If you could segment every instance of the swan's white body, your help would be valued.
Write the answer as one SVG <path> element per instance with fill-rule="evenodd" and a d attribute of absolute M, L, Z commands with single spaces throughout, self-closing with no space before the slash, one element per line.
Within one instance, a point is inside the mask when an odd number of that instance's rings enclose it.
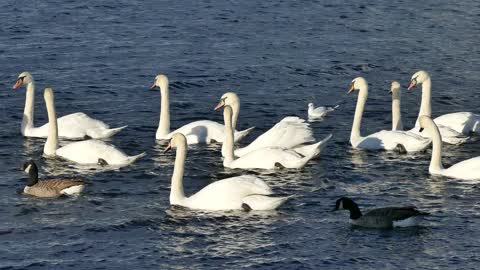
<path fill-rule="evenodd" d="M 241 157 L 252 151 L 269 147 L 277 147 L 285 149 L 292 149 L 305 156 L 316 147 L 311 145 L 305 146 L 304 144 L 314 141 L 312 130 L 306 122 L 298 117 L 290 116 L 283 119 L 267 131 L 258 137 L 246 147 L 236 149 L 233 154 L 238 157 Z M 225 157 L 225 150 L 222 146 L 222 153 Z"/>
<path fill-rule="evenodd" d="M 480 132 L 480 115 L 467 112 L 458 112 L 456 113 L 451 113 L 440 116 L 433 120 L 437 125 L 443 141 L 452 144 L 460 144 L 466 142 L 469 138 L 462 135 L 468 135 L 473 132 L 478 133 Z M 419 124 L 418 119 L 423 115 L 431 117 L 432 112 L 431 103 L 431 79 L 427 72 L 423 71 L 418 71 L 412 77 L 412 81 L 408 89 L 410 90 L 418 84 L 422 84 L 422 99 L 419 114 L 415 126 L 411 131 L 419 134 L 428 138 L 429 133 L 422 134 L 417 131 Z"/>
<path fill-rule="evenodd" d="M 74 113 L 64 116 L 57 119 L 58 127 L 58 134 L 60 138 L 75 139 L 83 139 L 87 137 L 97 139 L 101 139 L 110 137 L 122 130 L 126 126 L 110 129 L 108 125 L 101 121 L 92 118 L 81 112 Z M 34 102 L 35 90 L 33 78 L 27 71 L 20 74 L 14 89 L 19 88 L 22 84 L 26 84 L 26 98 L 21 130 L 22 135 L 26 137 L 37 137 L 46 138 L 48 135 L 48 123 L 45 124 L 39 127 L 34 127 Z"/>
<path fill-rule="evenodd" d="M 407 152 L 414 152 L 424 150 L 430 144 L 430 140 L 414 134 L 403 131 L 383 130 L 372 134 L 365 137 L 361 136 L 360 130 L 363 112 L 368 95 L 368 85 L 364 78 L 358 77 L 352 81 L 352 85 L 349 93 L 358 89 L 359 93 L 351 132 L 350 141 L 353 148 L 373 150 L 395 150 L 398 145 L 402 145 Z"/>
<path fill-rule="evenodd" d="M 332 137 L 330 135 L 322 141 L 315 144 L 315 151 L 311 151 L 310 155 L 306 156 L 303 156 L 292 150 L 278 147 L 267 147 L 253 150 L 238 158 L 234 158 L 234 147 L 232 121 L 232 108 L 227 105 L 224 109 L 225 132 L 226 138 L 222 146 L 226 152 L 225 158 L 223 163 L 225 167 L 232 168 L 251 169 L 249 168 L 268 169 L 274 169 L 279 167 L 292 168 L 303 168 L 309 160 L 319 155 L 321 150 L 329 139 Z"/>
<path fill-rule="evenodd" d="M 313 103 L 309 103 L 308 106 L 308 119 L 310 120 L 321 119 L 327 115 L 330 112 L 334 111 L 340 105 L 338 105 L 334 107 L 323 107 L 323 106 L 315 108 Z"/>
<path fill-rule="evenodd" d="M 455 164 L 448 168 L 444 168 L 441 161 L 442 155 L 442 142 L 441 135 L 438 128 L 434 122 L 430 117 L 426 116 L 421 116 L 419 120 L 420 126 L 428 131 L 433 139 L 433 147 L 431 160 L 430 164 L 429 169 L 430 174 L 435 175 L 441 175 L 453 178 L 468 180 L 480 180 L 480 156 L 463 161 Z"/>
<path fill-rule="evenodd" d="M 49 133 L 44 148 L 44 154 L 48 156 L 59 156 L 70 161 L 82 164 L 97 164 L 101 158 L 109 164 L 107 165 L 127 165 L 144 156 L 144 153 L 134 156 L 128 156 L 122 151 L 112 145 L 100 140 L 89 140 L 70 143 L 58 149 L 58 133 L 54 100 L 53 89 L 47 88 L 44 95 L 49 119 Z"/>
<path fill-rule="evenodd" d="M 171 184 L 170 201 L 170 205 L 177 205 L 193 209 L 210 210 L 238 210 L 242 209 L 255 210 L 272 210 L 276 208 L 286 201 L 290 197 L 269 197 L 273 193 L 269 186 L 261 179 L 253 176 L 239 176 L 221 180 L 212 183 L 202 189 L 189 197 L 185 196 L 183 188 L 183 178 L 187 147 L 186 138 L 180 133 L 173 135 L 169 147 L 176 147 L 177 151 Z"/>
<path fill-rule="evenodd" d="M 156 78 L 153 88 L 157 86 L 160 88 L 161 98 L 161 105 L 159 125 L 156 134 L 156 140 L 166 140 L 171 138 L 174 133 L 181 133 L 186 136 L 188 144 L 200 144 L 198 143 L 207 144 L 217 142 L 223 142 L 225 137 L 224 132 L 224 126 L 216 122 L 208 120 L 203 120 L 192 122 L 181 127 L 170 133 L 169 86 L 168 78 L 164 75 L 159 74 Z M 251 128 L 241 131 L 235 131 L 235 141 L 238 141 L 248 135 L 253 128 L 252 126 Z M 237 98 L 235 109 L 235 125 L 240 109 L 240 103 L 238 97 Z"/>
<path fill-rule="evenodd" d="M 146 155 L 144 153 L 134 156 L 129 156 L 115 146 L 100 140 L 85 140 L 87 141 L 74 142 L 57 149 L 56 155 L 64 158 L 70 161 L 81 164 L 97 164 L 100 158 L 104 160 L 110 165 L 127 165 Z"/>

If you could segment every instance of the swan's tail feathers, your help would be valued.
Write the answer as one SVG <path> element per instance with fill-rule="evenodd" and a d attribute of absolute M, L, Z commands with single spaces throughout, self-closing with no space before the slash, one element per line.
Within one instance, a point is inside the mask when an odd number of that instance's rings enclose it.
<path fill-rule="evenodd" d="M 128 164 L 130 164 L 143 157 L 146 156 L 146 153 L 144 152 L 138 155 L 132 156 L 130 156 L 128 158 Z"/>
<path fill-rule="evenodd" d="M 251 195 L 244 198 L 243 197 L 243 201 L 242 208 L 248 211 L 251 210 L 264 211 L 273 210 L 277 208 L 289 199 L 295 195 L 293 195 L 282 197 L 275 197 L 263 195 Z"/>
<path fill-rule="evenodd" d="M 241 140 L 249 134 L 255 127 L 250 127 L 250 128 L 240 131 L 239 131 L 235 133 L 235 137 L 234 141 L 237 142 Z"/>
<path fill-rule="evenodd" d="M 318 142 L 314 144 L 306 145 L 299 146 L 293 149 L 296 152 L 300 154 L 305 157 L 306 161 L 305 163 L 314 158 L 318 157 L 321 152 L 321 151 L 326 145 L 326 144 L 333 136 L 334 135 L 330 134 L 328 136 L 321 141 Z"/>
<path fill-rule="evenodd" d="M 467 142 L 471 139 L 471 137 L 465 136 L 457 136 L 453 137 L 454 136 L 450 137 L 442 137 L 442 141 L 447 143 L 450 144 L 455 145 L 459 145 L 463 144 Z"/>
<path fill-rule="evenodd" d="M 128 126 L 126 125 L 121 127 L 109 129 L 91 129 L 87 130 L 87 136 L 93 139 L 103 139 L 111 137 L 122 130 Z"/>

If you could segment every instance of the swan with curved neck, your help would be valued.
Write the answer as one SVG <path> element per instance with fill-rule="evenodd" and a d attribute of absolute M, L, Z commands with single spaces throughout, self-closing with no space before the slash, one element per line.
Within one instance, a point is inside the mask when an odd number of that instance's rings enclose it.
<path fill-rule="evenodd" d="M 461 134 L 467 135 L 473 132 L 480 133 L 480 115 L 469 112 L 457 112 L 443 115 L 435 118 L 434 121 L 437 125 L 449 128 Z M 418 127 L 419 123 L 419 118 L 424 115 L 431 117 L 432 112 L 431 103 L 431 79 L 429 75 L 426 71 L 417 71 L 412 77 L 408 90 L 412 89 L 416 86 L 420 84 L 422 85 L 422 98 L 420 110 L 415 126 Z"/>
<path fill-rule="evenodd" d="M 304 156 L 309 156 L 317 151 L 317 144 L 305 145 L 307 143 L 315 141 L 312 131 L 308 123 L 305 123 L 305 120 L 295 116 L 290 116 L 283 119 L 267 131 L 258 137 L 246 147 L 234 149 L 234 156 L 241 157 L 250 152 L 267 147 L 278 147 L 286 149 L 291 149 Z M 235 94 L 230 92 L 223 95 L 220 100 L 219 104 L 214 109 L 218 109 L 224 106 L 232 106 L 233 115 L 232 126 L 235 121 L 235 108 L 231 105 L 235 105 L 229 97 L 229 95 Z M 225 156 L 225 145 L 222 145 L 222 155 Z"/>
<path fill-rule="evenodd" d="M 232 125 L 232 108 L 226 104 L 224 107 L 224 120 L 226 137 L 222 146 L 225 150 L 225 157 L 223 163 L 224 167 L 233 168 L 238 168 L 247 169 L 252 168 L 265 169 L 286 168 L 302 168 L 313 158 L 318 156 L 320 152 L 332 135 L 330 135 L 322 141 L 315 144 L 315 150 L 305 157 L 292 150 L 276 147 L 267 147 L 254 150 L 238 158 L 235 158 L 234 153 L 233 128 Z"/>
<path fill-rule="evenodd" d="M 361 77 L 356 77 L 351 83 L 350 88 L 347 94 L 350 94 L 355 91 L 359 91 L 350 138 L 351 145 L 355 148 L 375 150 L 394 150 L 401 146 L 408 152 L 420 151 L 427 148 L 431 141 L 420 136 L 402 131 L 384 130 L 372 134 L 365 137 L 361 137 L 361 123 L 365 105 L 368 95 L 368 85 L 365 79 Z"/>
<path fill-rule="evenodd" d="M 99 140 L 89 140 L 70 143 L 58 149 L 58 130 L 54 100 L 53 90 L 50 88 L 45 88 L 44 97 L 47 109 L 49 123 L 48 136 L 44 146 L 44 154 L 47 156 L 59 156 L 76 163 L 85 164 L 96 164 L 101 162 L 105 165 L 112 165 L 116 166 L 125 165 L 132 163 L 146 154 L 144 153 L 134 156 L 128 156 L 123 152 L 114 146 L 103 141 Z"/>
<path fill-rule="evenodd" d="M 217 142 L 223 142 L 225 137 L 224 132 L 224 126 L 216 122 L 208 120 L 203 120 L 192 122 L 183 126 L 172 132 L 170 130 L 169 82 L 168 77 L 162 74 L 160 74 L 155 77 L 155 81 L 151 88 L 152 89 L 159 87 L 161 95 L 161 104 L 159 126 L 156 133 L 156 139 L 161 140 L 170 139 L 174 133 L 181 133 L 186 136 L 188 144 L 208 143 Z M 228 99 L 234 109 L 234 119 L 235 127 L 240 108 L 240 101 L 237 95 L 233 93 L 227 93 L 224 100 Z M 235 131 L 235 141 L 238 141 L 247 136 L 254 127 L 241 131 Z"/>
<path fill-rule="evenodd" d="M 467 180 L 480 180 L 480 156 L 463 161 L 455 164 L 448 168 L 444 168 L 441 160 L 442 158 L 442 142 L 441 135 L 437 126 L 433 120 L 428 116 L 420 116 L 419 120 L 419 124 L 421 129 L 425 129 L 429 133 L 433 140 L 432 145 L 432 155 L 429 168 L 429 173 L 433 175 L 441 175 L 449 177 Z"/>
<path fill-rule="evenodd" d="M 267 184 L 259 178 L 248 175 L 233 177 L 213 182 L 189 197 L 185 196 L 183 185 L 183 179 L 186 156 L 187 156 L 187 140 L 183 134 L 179 133 L 173 134 L 169 144 L 165 150 L 165 153 L 172 148 L 177 148 L 173 174 L 171 180 L 170 205 L 177 205 L 193 209 L 210 210 L 271 210 L 275 209 L 285 202 L 290 197 L 271 197 L 273 192 Z"/>
<path fill-rule="evenodd" d="M 58 132 L 59 137 L 70 139 L 83 139 L 87 137 L 98 139 L 108 138 L 114 135 L 126 127 L 126 126 L 110 129 L 109 126 L 101 121 L 94 119 L 83 113 L 79 112 L 60 117 L 58 120 Z M 21 127 L 21 132 L 23 136 L 30 137 L 38 137 L 45 138 L 48 134 L 48 123 L 40 127 L 34 127 L 34 111 L 35 85 L 33 77 L 29 72 L 22 72 L 18 77 L 13 89 L 17 89 L 23 85 L 26 85 L 26 97 L 23 117 Z"/>

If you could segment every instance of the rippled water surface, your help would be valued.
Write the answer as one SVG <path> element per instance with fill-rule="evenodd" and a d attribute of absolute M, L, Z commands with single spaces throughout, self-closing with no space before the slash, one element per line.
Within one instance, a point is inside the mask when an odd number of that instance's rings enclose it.
<path fill-rule="evenodd" d="M 91 1 L 22 1 L 4 0 L 0 2 L 0 176 L 0 269 L 178 269 L 226 268 L 299 269 L 477 269 L 480 262 L 480 185 L 428 175 L 430 151 L 413 155 L 353 151 L 348 143 L 356 96 L 345 96 L 349 82 L 360 74 L 370 82 L 370 90 L 362 130 L 366 134 L 390 127 L 390 80 L 399 80 L 404 88 L 414 72 L 422 68 L 430 72 L 433 83 L 433 115 L 462 110 L 479 112 L 480 30 L 480 3 L 476 1 L 377 1 L 363 4 L 357 1 Z M 171 83 L 172 128 L 200 118 L 222 121 L 222 114 L 212 110 L 221 95 L 232 89 L 241 97 L 240 128 L 257 127 L 243 143 L 249 142 L 286 115 L 306 116 L 306 104 L 312 100 L 321 105 L 344 104 L 323 121 L 311 123 L 317 139 L 335 134 L 320 159 L 312 162 L 303 171 L 249 172 L 223 169 L 218 145 L 189 147 L 185 181 L 186 191 L 189 195 L 215 180 L 246 173 L 260 174 L 279 194 L 297 194 L 278 211 L 265 213 L 243 212 L 211 213 L 171 208 L 168 199 L 174 154 L 162 154 L 165 143 L 156 143 L 154 138 L 159 116 L 159 92 L 148 90 L 157 72 L 167 74 Z M 58 115 L 81 111 L 115 126 L 130 126 L 110 140 L 130 154 L 146 151 L 148 156 L 133 165 L 114 171 L 86 170 L 59 160 L 48 160 L 42 157 L 43 139 L 25 139 L 19 134 L 26 88 L 13 92 L 11 88 L 21 71 L 30 71 L 36 80 L 35 125 L 46 123 L 46 115 L 42 92 L 47 85 L 55 89 Z M 347 212 L 330 213 L 336 199 L 345 195 L 355 198 L 362 208 L 404 204 L 417 206 L 431 213 L 423 227 L 393 230 L 368 230 L 349 227 Z M 78 198 L 49 200 L 26 197 L 17 193 L 25 184 L 26 176 L 18 169 L 23 161 L 31 158 L 39 161 L 41 177 L 80 176 L 88 181 L 86 192 Z M 479 141 L 459 147 L 445 147 L 444 164 L 451 164 L 480 154 Z M 403 117 L 407 128 L 414 124 L 420 101 L 420 90 L 403 94 Z"/>

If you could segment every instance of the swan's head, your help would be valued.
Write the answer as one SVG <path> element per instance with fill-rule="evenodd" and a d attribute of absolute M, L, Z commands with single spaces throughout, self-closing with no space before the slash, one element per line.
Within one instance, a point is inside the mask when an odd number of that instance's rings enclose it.
<path fill-rule="evenodd" d="M 353 209 L 357 206 L 355 202 L 351 199 L 346 197 L 339 198 L 336 202 L 335 208 L 331 211 L 344 210 L 348 210 Z"/>
<path fill-rule="evenodd" d="M 400 84 L 396 81 L 392 81 L 391 86 L 391 88 L 389 92 L 391 94 L 395 94 L 400 92 Z"/>
<path fill-rule="evenodd" d="M 184 135 L 180 133 L 176 133 L 174 134 L 173 134 L 168 145 L 167 146 L 164 150 L 164 154 L 173 148 L 176 148 L 180 146 L 186 146 L 187 143 Z"/>
<path fill-rule="evenodd" d="M 433 124 L 434 126 L 434 123 L 432 119 L 428 116 L 424 115 L 421 115 L 419 119 L 420 128 L 419 132 L 421 132 L 425 129 L 432 125 Z"/>
<path fill-rule="evenodd" d="M 314 104 L 312 103 L 308 103 L 308 107 L 309 109 L 313 109 L 314 108 Z"/>
<path fill-rule="evenodd" d="M 162 74 L 158 74 L 155 78 L 155 80 L 152 86 L 151 85 L 151 89 L 158 87 L 161 89 L 165 89 L 168 85 L 169 83 L 168 78 L 167 76 Z"/>
<path fill-rule="evenodd" d="M 54 100 L 53 89 L 51 88 L 45 88 L 44 93 L 44 98 L 46 102 L 52 101 Z"/>
<path fill-rule="evenodd" d="M 14 90 L 25 84 L 27 84 L 33 81 L 33 79 L 32 75 L 28 72 L 22 72 L 18 77 L 16 82 L 15 85 L 11 88 Z"/>
<path fill-rule="evenodd" d="M 350 85 L 349 92 L 348 90 L 347 95 L 351 94 L 353 91 L 362 89 L 367 87 L 367 83 L 365 79 L 362 77 L 358 77 L 354 79 L 353 79 Z"/>
<path fill-rule="evenodd" d="M 224 106 L 231 106 L 238 105 L 239 101 L 238 95 L 236 93 L 232 92 L 228 92 L 224 94 L 223 94 L 219 102 L 215 108 L 213 109 L 216 110 Z"/>
<path fill-rule="evenodd" d="M 412 75 L 410 84 L 409 85 L 407 89 L 408 90 L 410 90 L 416 86 L 416 85 L 421 84 L 427 80 L 430 79 L 429 74 L 425 71 L 421 70 Z"/>

